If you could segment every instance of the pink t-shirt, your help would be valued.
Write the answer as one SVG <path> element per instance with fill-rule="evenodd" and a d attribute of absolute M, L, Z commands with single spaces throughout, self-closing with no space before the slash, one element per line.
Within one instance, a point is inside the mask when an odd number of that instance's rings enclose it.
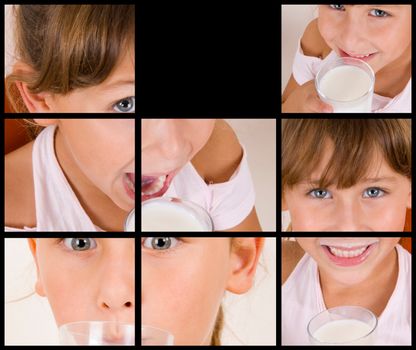
<path fill-rule="evenodd" d="M 299 40 L 298 49 L 295 56 L 293 66 L 293 76 L 297 83 L 301 85 L 315 78 L 319 70 L 325 63 L 338 57 L 334 51 L 331 51 L 325 59 L 304 55 Z M 386 97 L 375 94 L 373 96 L 372 108 L 371 109 L 373 113 L 411 113 L 411 80 L 410 78 L 406 86 L 398 95 L 393 98 Z"/>
<path fill-rule="evenodd" d="M 55 155 L 54 142 L 54 137 L 56 126 L 49 126 L 42 131 L 37 137 L 34 143 L 32 156 L 36 217 L 36 227 L 30 228 L 26 227 L 23 229 L 5 227 L 5 231 L 88 231 L 90 232 L 103 231 L 100 227 L 95 226 L 81 205 L 76 195 L 73 191 L 62 170 Z"/>
<path fill-rule="evenodd" d="M 312 317 L 327 309 L 324 302 L 319 278 L 318 265 L 309 254 L 305 254 L 295 268 L 282 287 L 282 345 L 310 345 L 307 330 L 307 326 Z M 399 272 L 395 288 L 384 310 L 378 319 L 375 341 L 380 345 L 411 345 L 411 302 L 412 298 L 411 287 L 411 254 L 399 245 L 395 245 L 398 254 Z"/>
<path fill-rule="evenodd" d="M 189 161 L 175 177 L 170 187 L 164 196 L 172 197 L 176 197 L 194 202 L 205 209 L 210 215 L 213 221 L 215 231 L 224 230 L 232 228 L 236 226 L 246 218 L 254 207 L 255 197 L 254 188 L 247 160 L 246 152 L 243 146 L 243 157 L 237 169 L 227 182 L 215 184 L 206 184 Z"/>

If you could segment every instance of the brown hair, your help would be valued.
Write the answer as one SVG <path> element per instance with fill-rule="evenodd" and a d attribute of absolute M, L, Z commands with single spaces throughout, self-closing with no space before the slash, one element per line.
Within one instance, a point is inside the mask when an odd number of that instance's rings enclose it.
<path fill-rule="evenodd" d="M 220 306 L 217 316 L 216 321 L 211 339 L 211 345 L 217 346 L 221 345 L 221 336 L 224 323 L 224 315 L 223 308 L 224 307 Z"/>
<path fill-rule="evenodd" d="M 134 28 L 135 24 L 134 5 L 19 5 L 14 7 L 14 12 L 16 19 L 15 39 L 17 59 L 33 69 L 33 73 L 29 74 L 22 71 L 16 71 L 9 75 L 6 81 L 6 86 L 10 101 L 17 112 L 24 111 L 24 104 L 16 98 L 16 91 L 15 82 L 20 81 L 27 83 L 29 90 L 33 93 L 46 92 L 61 94 L 66 94 L 74 89 L 88 87 L 100 84 L 108 77 L 118 61 L 122 52 L 134 44 Z"/>
<path fill-rule="evenodd" d="M 38 124 L 33 120 L 35 119 L 23 119 L 23 121 L 24 121 L 27 133 L 30 138 L 30 139 L 34 140 L 43 129 L 43 127 Z"/>
<path fill-rule="evenodd" d="M 288 119 L 283 121 L 282 136 L 282 191 L 287 187 L 291 188 L 300 182 L 310 180 L 309 177 L 323 158 L 324 151 L 329 142 L 333 149 L 329 160 L 319 180 L 319 187 L 325 188 L 333 184 L 340 188 L 348 188 L 354 185 L 366 176 L 374 163 L 376 155 L 381 154 L 389 166 L 396 172 L 411 180 L 411 119 Z"/>

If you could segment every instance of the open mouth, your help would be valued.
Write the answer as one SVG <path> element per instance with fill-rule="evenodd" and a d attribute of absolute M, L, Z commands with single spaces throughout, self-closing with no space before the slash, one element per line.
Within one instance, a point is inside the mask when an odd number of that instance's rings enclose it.
<path fill-rule="evenodd" d="M 323 250 L 332 262 L 339 266 L 346 266 L 344 267 L 354 266 L 358 265 L 364 262 L 370 255 L 378 243 L 376 242 L 368 245 L 349 247 L 344 247 L 334 246 L 322 245 Z"/>
<path fill-rule="evenodd" d="M 367 61 L 373 58 L 377 53 L 378 52 L 368 53 L 357 54 L 353 53 L 348 53 L 339 48 L 340 56 L 341 57 L 347 57 L 359 59 L 365 61 Z"/>
<path fill-rule="evenodd" d="M 135 173 L 125 173 L 122 179 L 123 185 L 126 193 L 131 199 L 135 200 Z"/>
<path fill-rule="evenodd" d="M 163 196 L 168 189 L 172 180 L 176 173 L 177 172 L 173 172 L 166 175 L 156 176 L 149 176 L 143 175 L 142 177 L 141 194 L 142 202 L 146 200 Z"/>

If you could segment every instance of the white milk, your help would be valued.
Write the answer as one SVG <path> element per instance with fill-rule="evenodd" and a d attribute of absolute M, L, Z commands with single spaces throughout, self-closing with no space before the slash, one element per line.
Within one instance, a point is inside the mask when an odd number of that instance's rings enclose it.
<path fill-rule="evenodd" d="M 371 112 L 372 99 L 373 95 L 373 80 L 369 73 L 358 66 L 348 65 L 340 65 L 333 68 L 322 74 L 317 85 L 318 91 L 322 100 L 334 107 L 334 112 Z M 366 68 L 371 70 L 371 67 Z"/>
<path fill-rule="evenodd" d="M 135 209 L 133 209 L 129 214 L 126 220 L 125 225 L 125 232 L 134 232 L 135 230 Z"/>
<path fill-rule="evenodd" d="M 197 212 L 181 204 L 165 201 L 156 201 L 152 202 L 149 202 L 142 206 L 142 232 L 150 232 L 195 231 L 213 231 L 207 222 L 206 224 L 203 219 L 199 217 Z"/>
<path fill-rule="evenodd" d="M 357 342 L 354 341 L 366 336 L 372 331 L 372 327 L 366 323 L 358 320 L 352 319 L 345 319 L 343 320 L 337 320 L 329 322 L 325 324 L 316 330 L 313 336 L 321 342 L 334 344 L 339 343 L 349 343 L 370 344 L 372 340 L 368 337 Z"/>

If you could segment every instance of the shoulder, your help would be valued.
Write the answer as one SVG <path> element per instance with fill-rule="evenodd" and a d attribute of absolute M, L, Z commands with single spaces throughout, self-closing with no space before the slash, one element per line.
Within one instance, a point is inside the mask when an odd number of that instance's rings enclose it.
<path fill-rule="evenodd" d="M 33 175 L 32 166 L 32 156 L 33 142 L 31 142 L 5 156 L 5 225 L 10 227 L 21 228 L 25 226 L 36 226 L 35 204 L 34 195 Z"/>
<path fill-rule="evenodd" d="M 243 154 L 242 148 L 234 131 L 231 126 L 221 119 L 217 119 L 214 129 L 207 143 L 195 156 L 192 160 L 192 163 L 202 178 L 207 182 L 219 183 L 228 181 L 240 164 Z"/>
<path fill-rule="evenodd" d="M 324 39 L 321 35 L 318 26 L 318 19 L 314 19 L 307 26 L 301 39 L 301 44 L 303 52 L 307 56 L 311 56 L 315 57 L 324 58 L 330 53 L 332 49 L 327 45 Z"/>
<path fill-rule="evenodd" d="M 287 241 L 282 241 L 282 277 L 281 284 L 283 285 L 295 268 L 298 263 L 305 253 L 303 249 L 299 245 L 297 242 Z"/>

